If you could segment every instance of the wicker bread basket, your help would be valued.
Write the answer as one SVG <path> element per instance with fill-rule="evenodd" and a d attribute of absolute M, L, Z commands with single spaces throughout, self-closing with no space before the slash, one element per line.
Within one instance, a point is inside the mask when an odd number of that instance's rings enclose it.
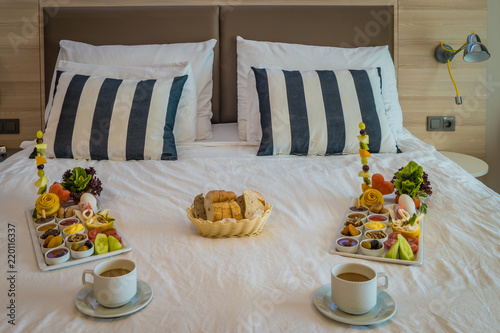
<path fill-rule="evenodd" d="M 199 232 L 201 236 L 211 238 L 237 237 L 254 236 L 260 234 L 272 210 L 272 206 L 266 202 L 265 207 L 265 213 L 261 216 L 256 216 L 250 219 L 219 221 L 213 222 L 206 220 L 202 220 L 194 217 L 193 210 L 193 206 L 187 209 L 187 215 Z"/>

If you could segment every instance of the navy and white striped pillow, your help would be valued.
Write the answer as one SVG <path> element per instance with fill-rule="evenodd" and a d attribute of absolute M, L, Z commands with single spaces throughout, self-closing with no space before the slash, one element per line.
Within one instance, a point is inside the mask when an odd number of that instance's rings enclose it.
<path fill-rule="evenodd" d="M 325 155 L 358 153 L 359 143 L 356 137 L 359 132 L 358 123 L 365 122 L 370 139 L 369 147 L 371 153 L 395 153 L 399 151 L 388 123 L 381 93 L 381 82 L 378 69 L 354 70 L 308 70 L 299 71 L 252 67 L 256 80 L 256 86 L 259 100 L 262 134 L 258 155 L 292 154 L 297 155 Z"/>
<path fill-rule="evenodd" d="M 63 72 L 58 77 L 58 85 L 44 137 L 47 146 L 47 155 L 59 158 L 129 160 L 157 159 L 168 160 L 177 160 L 177 154 L 173 132 L 176 113 L 187 75 L 178 76 L 169 78 L 141 80 L 137 79 L 119 79 Z"/>

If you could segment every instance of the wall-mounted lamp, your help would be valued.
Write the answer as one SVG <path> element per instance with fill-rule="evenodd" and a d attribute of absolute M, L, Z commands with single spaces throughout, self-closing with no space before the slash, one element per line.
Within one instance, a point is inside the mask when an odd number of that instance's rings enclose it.
<path fill-rule="evenodd" d="M 443 42 L 435 48 L 435 56 L 438 61 L 442 63 L 447 63 L 450 76 L 455 87 L 457 96 L 455 98 L 456 104 L 462 104 L 462 99 L 459 93 L 458 88 L 455 81 L 452 76 L 450 66 L 450 62 L 454 57 L 458 53 L 462 50 L 464 50 L 464 54 L 463 57 L 465 61 L 470 62 L 481 62 L 487 60 L 490 56 L 490 55 L 485 45 L 481 43 L 479 36 L 473 32 L 468 36 L 466 41 L 459 49 L 455 50 L 450 46 Z"/>

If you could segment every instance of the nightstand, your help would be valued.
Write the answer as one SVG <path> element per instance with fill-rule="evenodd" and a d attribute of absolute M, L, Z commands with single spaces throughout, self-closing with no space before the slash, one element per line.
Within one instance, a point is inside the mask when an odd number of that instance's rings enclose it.
<path fill-rule="evenodd" d="M 454 152 L 441 151 L 442 154 L 453 161 L 459 165 L 473 176 L 477 178 L 485 175 L 489 172 L 489 167 L 487 163 L 480 159 L 472 156 Z"/>
<path fill-rule="evenodd" d="M 10 156 L 21 150 L 22 149 L 12 148 L 7 148 L 6 151 L 7 152 L 6 155 L 0 155 L 0 162 L 4 161 L 6 159 Z"/>

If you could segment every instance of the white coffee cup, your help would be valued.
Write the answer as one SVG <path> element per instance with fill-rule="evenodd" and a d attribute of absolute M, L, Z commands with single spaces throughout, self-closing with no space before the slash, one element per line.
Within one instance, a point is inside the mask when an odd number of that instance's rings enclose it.
<path fill-rule="evenodd" d="M 104 262 L 98 265 L 92 270 L 85 270 L 82 275 L 82 283 L 93 290 L 95 299 L 103 306 L 106 307 L 113 308 L 121 306 L 127 303 L 133 298 L 137 291 L 137 281 L 136 266 L 133 261 L 126 259 L 117 259 Z M 130 271 L 127 273 L 122 275 L 109 277 L 100 275 L 103 273 L 114 269 Z M 86 281 L 86 274 L 89 274 L 93 276 L 93 284 Z"/>
<path fill-rule="evenodd" d="M 377 304 L 377 296 L 380 291 L 387 289 L 388 285 L 388 278 L 386 274 L 382 272 L 376 272 L 368 266 L 356 263 L 346 263 L 334 266 L 331 270 L 331 294 L 332 300 L 339 309 L 347 313 L 357 315 L 369 312 Z M 369 280 L 358 282 L 353 279 L 360 276 L 349 275 L 352 279 L 348 280 L 338 277 L 344 273 L 350 273 L 361 274 Z M 383 277 L 385 280 L 384 284 L 378 286 L 378 278 Z M 349 277 L 344 275 L 345 278 Z"/>

